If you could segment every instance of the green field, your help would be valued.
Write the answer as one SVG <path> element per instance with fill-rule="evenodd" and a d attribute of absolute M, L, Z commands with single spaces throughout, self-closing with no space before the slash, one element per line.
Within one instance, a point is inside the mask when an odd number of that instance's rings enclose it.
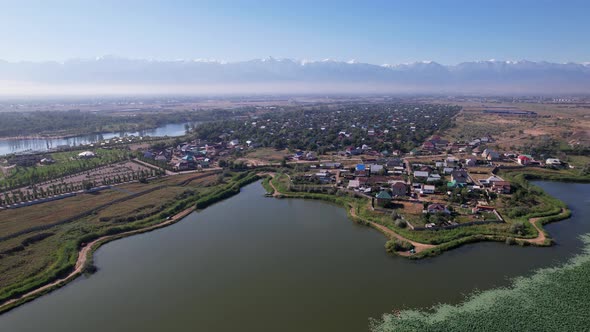
<path fill-rule="evenodd" d="M 16 167 L 10 171 L 10 174 L 0 179 L 0 188 L 4 189 L 25 186 L 43 181 L 77 173 L 96 168 L 100 166 L 110 164 L 129 159 L 129 151 L 117 149 L 95 149 L 96 158 L 84 159 L 79 159 L 78 155 L 81 151 L 51 153 L 50 156 L 55 160 L 54 164 L 38 166 L 24 167 Z"/>

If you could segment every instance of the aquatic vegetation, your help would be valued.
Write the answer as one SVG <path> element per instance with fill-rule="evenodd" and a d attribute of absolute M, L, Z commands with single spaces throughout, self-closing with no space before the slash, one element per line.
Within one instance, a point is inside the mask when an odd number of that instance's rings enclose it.
<path fill-rule="evenodd" d="M 390 314 L 384 315 L 381 320 L 371 320 L 371 331 L 376 332 L 401 331 L 586 331 L 590 325 L 590 317 L 588 313 L 590 293 L 590 234 L 583 236 L 586 244 L 584 252 L 563 265 L 558 267 L 541 269 L 531 276 L 516 279 L 511 287 L 495 289 L 474 294 L 461 305 L 439 305 L 431 311 L 419 311 L 413 310 L 401 311 L 398 315 Z"/>

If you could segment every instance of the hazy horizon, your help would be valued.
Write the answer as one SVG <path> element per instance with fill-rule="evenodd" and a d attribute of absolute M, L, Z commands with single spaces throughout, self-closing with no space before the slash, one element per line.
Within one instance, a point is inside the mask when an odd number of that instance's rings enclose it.
<path fill-rule="evenodd" d="M 590 92 L 590 63 L 568 63 L 534 62 L 526 60 L 514 61 L 491 60 L 466 62 L 455 65 L 444 65 L 434 62 L 419 61 L 407 64 L 378 65 L 354 61 L 281 59 L 272 57 L 233 62 L 219 62 L 206 60 L 185 60 L 165 61 L 108 56 L 83 60 L 75 59 L 62 62 L 14 62 L 0 61 L 0 97 L 114 95 L 219 95 L 252 94 L 478 94 L 486 95 L 559 94 L 585 94 Z"/>
<path fill-rule="evenodd" d="M 0 43 L 3 47 L 0 63 L 0 96 L 169 94 L 176 95 L 236 94 L 363 93 L 508 94 L 584 94 L 590 92 L 590 45 L 586 31 L 590 31 L 590 21 L 585 18 L 590 6 L 586 1 L 497 1 L 491 4 L 463 0 L 402 2 L 378 0 L 356 3 L 328 0 L 320 2 L 308 1 L 210 1 L 106 0 L 98 2 L 59 0 L 48 2 L 25 0 L 3 3 L 0 19 Z"/>

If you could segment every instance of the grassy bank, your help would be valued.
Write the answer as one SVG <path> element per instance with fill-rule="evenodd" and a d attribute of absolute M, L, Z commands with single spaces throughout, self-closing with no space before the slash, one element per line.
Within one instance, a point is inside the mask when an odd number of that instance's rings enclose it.
<path fill-rule="evenodd" d="M 505 177 L 512 178 L 520 176 L 527 180 L 540 180 L 565 182 L 590 183 L 590 174 L 583 174 L 580 170 L 572 169 L 561 169 L 561 170 L 533 167 L 524 167 L 517 169 L 499 169 L 498 175 Z"/>
<path fill-rule="evenodd" d="M 119 218 L 125 222 L 114 221 L 106 222 L 100 221 L 102 212 L 53 229 L 51 235 L 44 238 L 36 243 L 29 243 L 20 238 L 1 243 L 0 247 L 11 248 L 23 247 L 18 250 L 4 250 L 0 255 L 0 260 L 8 270 L 2 269 L 0 296 L 0 303 L 15 298 L 66 276 L 74 270 L 80 248 L 93 240 L 106 236 L 113 236 L 114 240 L 118 234 L 145 229 L 161 223 L 169 217 L 187 209 L 196 206 L 203 208 L 239 192 L 242 187 L 259 179 L 258 175 L 251 173 L 228 173 L 226 178 L 214 185 L 210 183 L 209 178 L 217 176 L 213 174 L 204 178 L 199 178 L 192 189 L 184 185 L 178 188 L 174 187 L 169 192 L 160 192 L 159 213 L 142 214 L 149 216 L 139 220 L 132 213 L 138 210 L 135 206 L 150 203 L 148 207 L 153 208 L 153 197 L 140 197 L 138 203 L 131 201 L 125 202 L 123 209 L 116 205 L 107 210 L 119 209 L 122 216 L 127 218 Z M 27 246 L 21 246 L 22 241 Z M 166 181 L 173 180 L 169 177 Z"/>
<path fill-rule="evenodd" d="M 289 179 L 287 175 L 278 173 L 270 182 L 280 193 L 279 198 L 293 198 L 318 199 L 337 204 L 347 208 L 354 205 L 357 217 L 353 218 L 355 222 L 367 224 L 372 223 L 382 225 L 409 240 L 436 246 L 406 257 L 414 259 L 436 256 L 444 252 L 467 244 L 485 241 L 505 242 L 506 244 L 524 246 L 529 245 L 548 246 L 553 243 L 545 231 L 545 242 L 535 243 L 526 242 L 526 239 L 536 239 L 539 234 L 535 227 L 529 222 L 529 218 L 542 218 L 538 221 L 539 225 L 569 218 L 571 213 L 563 202 L 545 193 L 542 189 L 529 183 L 523 175 L 518 176 L 510 179 L 516 186 L 523 187 L 527 197 L 523 198 L 523 204 L 529 204 L 524 213 L 512 218 L 505 216 L 506 222 L 438 230 L 414 231 L 395 222 L 391 215 L 371 210 L 368 201 L 346 195 L 334 195 L 317 193 L 295 192 L 289 191 Z M 388 252 L 395 253 L 390 243 Z M 534 201 L 526 199 L 534 197 Z"/>
<path fill-rule="evenodd" d="M 590 235 L 584 236 L 586 247 L 584 252 L 560 267 L 543 269 L 538 271 L 530 277 L 516 279 L 511 287 L 491 290 L 475 294 L 465 302 L 455 306 L 439 305 L 432 311 L 403 311 L 398 315 L 385 314 L 380 320 L 371 320 L 371 332 L 434 331 L 586 331 L 590 325 L 590 317 L 587 313 L 587 302 L 590 297 Z"/>

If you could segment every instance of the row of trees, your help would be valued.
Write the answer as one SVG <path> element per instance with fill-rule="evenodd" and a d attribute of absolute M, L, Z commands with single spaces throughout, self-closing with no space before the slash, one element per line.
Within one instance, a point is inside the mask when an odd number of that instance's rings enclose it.
<path fill-rule="evenodd" d="M 56 195 L 64 194 L 82 190 L 89 190 L 97 186 L 99 182 L 92 180 L 83 180 L 85 181 L 74 183 L 57 183 L 49 185 L 47 188 L 34 186 L 29 190 L 20 190 L 7 193 L 0 197 L 0 205 L 7 205 L 39 199 L 46 198 Z M 109 185 L 127 182 L 137 180 L 144 183 L 150 177 L 154 177 L 162 174 L 162 172 L 154 169 L 148 170 L 142 170 L 126 173 L 108 177 L 103 177 L 100 183 L 102 185 Z"/>

